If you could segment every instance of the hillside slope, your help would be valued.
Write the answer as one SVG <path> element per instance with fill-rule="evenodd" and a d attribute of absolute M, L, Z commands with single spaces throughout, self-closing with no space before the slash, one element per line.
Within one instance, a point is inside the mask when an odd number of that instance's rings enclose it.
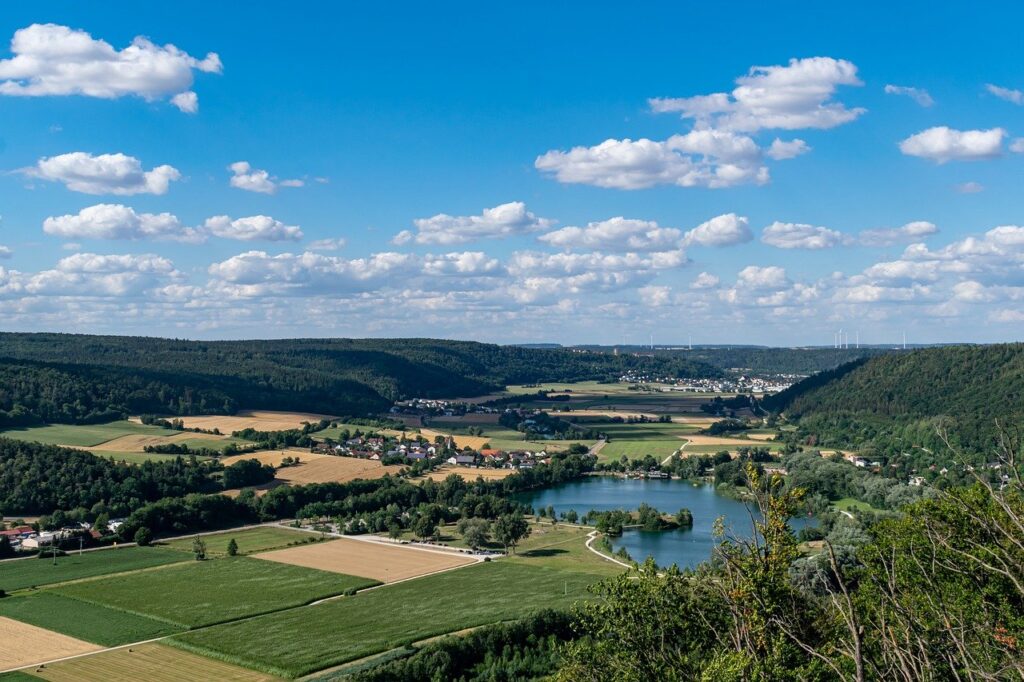
<path fill-rule="evenodd" d="M 941 447 L 936 428 L 946 426 L 953 442 L 971 453 L 985 458 L 995 451 L 998 435 L 997 423 L 1015 430 L 1024 422 L 1024 344 L 1003 344 L 986 346 L 962 346 L 935 348 L 885 355 L 853 363 L 810 378 L 764 401 L 765 408 L 781 413 L 798 424 L 801 433 L 821 445 L 856 447 L 873 446 L 884 454 Z"/>
<path fill-rule="evenodd" d="M 0 426 L 47 422 L 107 421 L 124 413 L 150 412 L 175 414 L 230 413 L 241 407 L 306 411 L 345 415 L 383 410 L 397 399 L 412 397 L 466 397 L 484 394 L 510 384 L 614 378 L 636 367 L 679 376 L 720 376 L 720 369 L 681 358 L 648 358 L 429 339 L 313 339 L 205 342 L 134 337 L 0 333 Z"/>

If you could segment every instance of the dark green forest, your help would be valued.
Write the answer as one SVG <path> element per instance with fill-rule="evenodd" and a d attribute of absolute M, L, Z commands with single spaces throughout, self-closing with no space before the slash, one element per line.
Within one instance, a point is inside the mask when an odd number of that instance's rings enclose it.
<path fill-rule="evenodd" d="M 1024 344 L 1004 344 L 983 346 L 954 346 L 923 349 L 857 361 L 807 379 L 762 402 L 762 406 L 798 424 L 798 437 L 811 446 L 856 447 L 882 455 L 903 455 L 910 458 L 947 449 L 939 434 L 944 430 L 954 448 L 984 462 L 995 452 L 1003 431 L 1014 433 L 1024 419 Z"/>
<path fill-rule="evenodd" d="M 396 400 L 411 397 L 464 397 L 481 395 L 513 383 L 614 379 L 630 369 L 643 368 L 669 375 L 711 377 L 721 375 L 720 369 L 683 358 L 654 358 L 427 339 L 311 339 L 207 342 L 137 337 L 0 333 L 0 428 L 41 423 L 84 423 L 109 421 L 127 414 L 152 413 L 173 414 L 232 413 L 240 407 L 360 415 L 385 409 Z"/>

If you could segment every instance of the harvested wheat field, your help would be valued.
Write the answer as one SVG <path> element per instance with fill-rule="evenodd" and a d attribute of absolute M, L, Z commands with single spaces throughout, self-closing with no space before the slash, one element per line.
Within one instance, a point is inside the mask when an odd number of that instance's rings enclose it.
<path fill-rule="evenodd" d="M 600 410 L 584 409 L 582 410 L 574 410 L 567 412 L 558 412 L 554 410 L 547 410 L 550 414 L 561 417 L 570 421 L 575 417 L 602 417 L 627 419 L 631 417 L 645 417 L 652 420 L 657 420 L 659 415 L 649 412 L 645 412 L 610 410 Z"/>
<path fill-rule="evenodd" d="M 750 433 L 748 435 L 749 439 L 756 441 L 764 442 L 771 441 L 775 440 L 775 433 Z"/>
<path fill-rule="evenodd" d="M 42 628 L 0 616 L 0 641 L 4 642 L 0 650 L 0 670 L 4 670 L 36 664 L 44 661 L 96 651 L 103 647 Z"/>
<path fill-rule="evenodd" d="M 268 411 L 250 410 L 252 411 L 240 411 L 232 416 L 216 415 L 186 416 L 181 418 L 186 428 L 199 428 L 205 430 L 218 429 L 223 435 L 248 428 L 266 431 L 276 431 L 301 428 L 304 422 L 316 423 L 322 419 L 331 419 L 328 415 L 309 413 Z"/>
<path fill-rule="evenodd" d="M 296 448 L 292 449 L 268 451 L 238 455 L 221 459 L 226 467 L 240 460 L 255 459 L 261 463 L 279 467 L 284 456 L 297 457 L 300 461 L 299 465 L 280 468 L 275 475 L 275 480 L 295 484 L 334 482 L 346 482 L 357 479 L 374 479 L 382 477 L 386 474 L 396 474 L 404 467 L 396 465 L 383 465 L 377 461 L 330 455 L 311 453 L 306 450 Z"/>
<path fill-rule="evenodd" d="M 137 680 L 156 682 L 179 680 L 203 681 L 268 682 L 277 678 L 161 644 L 152 643 L 122 648 L 72 660 L 48 665 L 42 671 L 31 671 L 33 676 L 56 682 L 131 682 Z"/>
<path fill-rule="evenodd" d="M 490 440 L 490 438 L 479 436 L 451 435 L 456 446 L 461 449 L 467 447 L 477 450 L 482 449 Z M 432 441 L 438 436 L 446 438 L 451 434 L 445 433 L 431 429 L 420 428 L 419 431 L 422 436 Z"/>
<path fill-rule="evenodd" d="M 459 475 L 468 481 L 475 481 L 477 477 L 481 477 L 486 480 L 501 480 L 517 472 L 512 469 L 478 468 L 463 466 L 447 466 L 430 471 L 425 477 L 435 481 L 442 481 L 449 475 L 454 473 Z"/>
<path fill-rule="evenodd" d="M 383 582 L 393 582 L 475 563 L 473 558 L 439 550 L 420 549 L 380 542 L 340 538 L 335 540 L 250 555 L 255 558 L 373 579 Z"/>

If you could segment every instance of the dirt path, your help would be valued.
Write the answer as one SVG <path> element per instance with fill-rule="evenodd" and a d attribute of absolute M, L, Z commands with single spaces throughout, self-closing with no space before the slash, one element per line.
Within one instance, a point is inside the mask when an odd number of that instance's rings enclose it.
<path fill-rule="evenodd" d="M 632 569 L 633 566 L 624 562 L 609 556 L 596 549 L 592 546 L 593 541 L 600 535 L 598 531 L 594 530 L 588 534 L 588 539 L 585 544 L 588 550 L 596 554 L 601 558 L 621 566 L 628 569 Z"/>

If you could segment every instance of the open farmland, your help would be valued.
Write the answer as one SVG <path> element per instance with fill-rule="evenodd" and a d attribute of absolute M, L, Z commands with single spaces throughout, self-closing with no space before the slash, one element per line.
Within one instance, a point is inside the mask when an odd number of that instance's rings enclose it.
<path fill-rule="evenodd" d="M 0 670 L 35 664 L 40 661 L 85 653 L 99 649 L 97 645 L 4 617 L 0 617 L 0 640 L 4 645 L 0 649 Z"/>
<path fill-rule="evenodd" d="M 150 682 L 170 682 L 181 680 L 200 682 L 226 681 L 231 682 L 269 682 L 277 678 L 254 671 L 196 655 L 181 649 L 154 643 L 108 651 L 48 665 L 42 670 L 30 672 L 33 677 L 54 682 L 134 682 L 141 679 Z"/>
<path fill-rule="evenodd" d="M 98 550 L 56 557 L 56 566 L 51 559 L 31 558 L 0 561 L 0 589 L 10 592 L 21 589 L 153 567 L 182 561 L 183 557 L 178 553 L 155 547 L 126 547 L 122 548 Z"/>
<path fill-rule="evenodd" d="M 262 526 L 258 527 L 203 535 L 202 539 L 206 545 L 208 557 L 227 556 L 227 544 L 234 538 L 238 546 L 238 551 L 241 555 L 257 553 L 319 538 L 319 534 L 276 526 Z M 193 537 L 183 537 L 165 543 L 169 549 L 188 553 L 190 559 L 193 551 Z"/>
<path fill-rule="evenodd" d="M 481 449 L 489 442 L 489 438 L 485 436 L 474 436 L 449 433 L 427 428 L 421 428 L 419 431 L 420 435 L 432 442 L 438 437 L 446 438 L 451 435 L 455 444 L 459 448 L 469 447 L 473 449 Z"/>
<path fill-rule="evenodd" d="M 243 557 L 184 563 L 144 573 L 124 574 L 116 577 L 71 584 L 55 589 L 56 593 L 67 597 L 161 620 L 184 629 L 198 627 L 296 606 L 373 584 L 373 580 L 306 568 L 271 563 Z"/>
<path fill-rule="evenodd" d="M 276 431 L 302 428 L 304 422 L 316 423 L 323 419 L 331 419 L 329 415 L 311 413 L 256 410 L 242 410 L 233 415 L 209 415 L 187 416 L 181 417 L 186 428 L 198 428 L 208 431 L 216 429 L 224 434 L 228 434 L 249 428 L 265 431 Z"/>
<path fill-rule="evenodd" d="M 276 480 L 298 485 L 310 483 L 339 482 L 346 482 L 357 479 L 376 479 L 388 474 L 395 474 L 402 470 L 402 465 L 383 465 L 378 461 L 348 457 L 311 453 L 306 450 L 296 448 L 288 450 L 280 450 L 251 453 L 224 458 L 222 461 L 225 467 L 242 460 L 255 459 L 261 463 L 279 467 L 284 457 L 298 457 L 301 464 L 280 468 L 275 475 Z"/>
<path fill-rule="evenodd" d="M 134 421 L 125 420 L 101 424 L 81 425 L 59 424 L 6 430 L 1 435 L 13 439 L 39 442 L 45 444 L 85 448 L 94 447 L 125 436 L 138 436 L 163 437 L 179 435 L 180 432 L 156 426 L 142 424 Z"/>
<path fill-rule="evenodd" d="M 370 590 L 346 598 L 186 633 L 167 640 L 196 652 L 274 674 L 295 677 L 442 634 L 522 616 L 543 608 L 563 608 L 588 596 L 587 587 L 605 574 L 535 565 L 526 559 L 520 561 L 500 560 Z"/>
<path fill-rule="evenodd" d="M 257 554 L 253 558 L 295 566 L 299 566 L 363 577 L 382 582 L 394 582 L 466 565 L 476 562 L 473 558 L 441 550 L 433 550 L 344 538 L 328 542 L 312 544 Z"/>
<path fill-rule="evenodd" d="M 86 641 L 105 646 L 116 646 L 164 636 L 183 630 L 172 624 L 141 615 L 82 601 L 61 595 L 51 589 L 44 589 L 22 596 L 13 596 L 0 600 L 0 615 Z"/>
<path fill-rule="evenodd" d="M 345 436 L 346 431 L 350 436 L 358 431 L 360 434 L 376 434 L 394 437 L 400 437 L 411 433 L 400 430 L 361 425 L 340 423 L 335 426 L 329 426 L 328 428 L 314 432 L 310 435 L 320 440 L 330 439 L 336 441 L 342 440 Z"/>
<path fill-rule="evenodd" d="M 435 481 L 442 481 L 448 476 L 452 474 L 457 474 L 466 480 L 471 482 L 481 477 L 487 480 L 501 480 L 517 472 L 511 469 L 482 468 L 463 466 L 445 466 L 430 471 L 425 477 Z"/>

